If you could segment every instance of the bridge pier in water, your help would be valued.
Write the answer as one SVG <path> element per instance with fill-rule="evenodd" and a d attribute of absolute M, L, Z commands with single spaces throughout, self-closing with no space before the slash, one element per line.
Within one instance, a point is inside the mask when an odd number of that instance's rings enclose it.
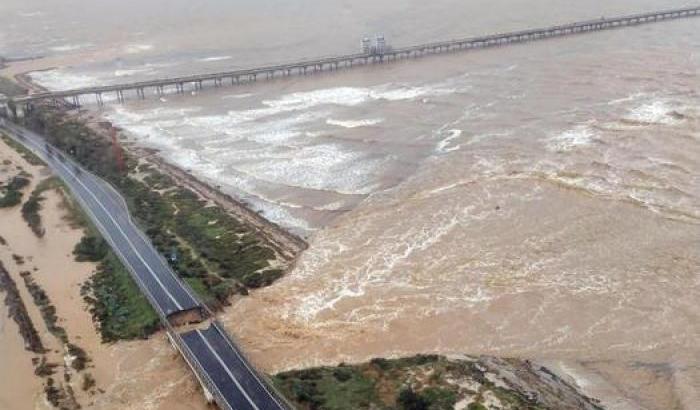
<path fill-rule="evenodd" d="M 359 65 L 379 64 L 412 58 L 418 58 L 435 54 L 478 49 L 539 40 L 623 27 L 700 15 L 700 6 L 671 10 L 573 23 L 543 28 L 469 38 L 401 48 L 384 50 L 379 53 L 361 53 L 279 65 L 196 76 L 147 81 L 121 85 L 116 91 L 118 102 L 124 103 L 124 91 L 135 90 L 138 98 L 145 99 L 145 88 L 153 87 L 158 95 L 163 96 L 165 86 L 175 86 L 177 94 L 185 94 L 185 84 L 192 83 L 194 90 L 202 90 L 204 81 L 213 80 L 216 87 L 222 86 L 224 79 L 231 78 L 231 85 L 239 85 L 241 81 L 251 83 L 257 81 L 257 75 L 264 73 L 267 80 L 273 79 L 278 71 L 283 77 L 295 74 L 300 76 L 318 72 L 337 70 L 342 67 L 350 68 Z M 94 94 L 99 106 L 103 104 L 102 93 L 115 91 L 115 86 L 104 86 L 58 92 L 39 93 L 14 99 L 19 104 L 36 101 L 57 99 L 62 100 L 72 98 L 74 107 L 80 107 L 80 95 Z"/>

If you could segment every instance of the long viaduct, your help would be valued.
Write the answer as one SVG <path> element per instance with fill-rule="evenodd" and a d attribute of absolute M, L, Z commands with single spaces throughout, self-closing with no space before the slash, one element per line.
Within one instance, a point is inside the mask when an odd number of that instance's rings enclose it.
<path fill-rule="evenodd" d="M 124 102 L 127 95 L 144 100 L 148 94 L 164 95 L 167 91 L 183 94 L 188 90 L 201 90 L 206 82 L 218 87 L 229 81 L 232 85 L 295 75 L 304 75 L 372 64 L 377 64 L 424 56 L 463 50 L 471 50 L 539 40 L 651 23 L 700 15 L 700 7 L 683 8 L 577 22 L 561 25 L 454 40 L 444 41 L 364 53 L 351 54 L 254 68 L 159 79 L 120 84 L 90 87 L 60 91 L 50 91 L 36 93 L 14 99 L 14 103 L 21 109 L 31 109 L 33 104 L 40 101 L 58 103 L 66 102 L 79 108 L 82 98 L 92 95 L 99 106 L 105 102 L 103 96 L 110 93 L 118 103 Z"/>

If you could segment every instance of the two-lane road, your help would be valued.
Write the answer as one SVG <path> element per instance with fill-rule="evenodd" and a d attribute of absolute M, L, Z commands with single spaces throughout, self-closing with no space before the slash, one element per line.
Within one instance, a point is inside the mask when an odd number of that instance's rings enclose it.
<path fill-rule="evenodd" d="M 202 304 L 186 285 L 178 278 L 166 262 L 131 219 L 124 199 L 109 184 L 85 170 L 63 153 L 47 144 L 43 137 L 28 130 L 9 124 L 4 124 L 0 118 L 0 126 L 14 139 L 42 158 L 53 171 L 63 180 L 95 225 L 130 272 L 161 318 L 177 346 L 185 356 L 200 380 L 204 380 L 206 387 L 223 410 L 285 410 L 289 408 L 247 360 L 223 329 L 216 323 L 205 329 L 197 329 L 178 334 L 169 319 L 174 314 L 195 310 L 202 314 L 206 312 Z"/>
<path fill-rule="evenodd" d="M 38 135 L 29 131 L 11 128 L 13 137 L 43 159 L 47 164 L 68 186 L 115 252 L 135 277 L 139 285 L 162 315 L 166 317 L 177 312 L 200 308 L 201 304 L 174 274 L 170 268 L 153 247 L 140 235 L 139 230 L 131 220 L 124 202 L 118 200 L 106 183 L 87 172 L 61 152 L 51 147 Z"/>

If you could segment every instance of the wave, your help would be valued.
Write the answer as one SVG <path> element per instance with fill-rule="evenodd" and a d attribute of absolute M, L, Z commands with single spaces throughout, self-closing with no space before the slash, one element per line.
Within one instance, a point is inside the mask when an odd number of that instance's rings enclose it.
<path fill-rule="evenodd" d="M 462 135 L 462 130 L 458 129 L 451 129 L 447 130 L 448 136 L 443 139 L 437 144 L 436 151 L 443 153 L 450 152 L 459 149 L 461 145 L 451 146 L 450 147 L 450 143 L 454 140 L 458 138 Z"/>
<path fill-rule="evenodd" d="M 548 149 L 555 152 L 565 152 L 573 150 L 577 148 L 589 145 L 595 140 L 596 135 L 589 125 L 580 125 L 572 129 L 557 134 L 550 138 L 547 144 Z"/>
<path fill-rule="evenodd" d="M 221 97 L 222 100 L 231 99 L 243 99 L 248 98 L 254 95 L 253 93 L 243 93 L 239 94 L 232 94 L 224 96 Z"/>
<path fill-rule="evenodd" d="M 326 120 L 326 124 L 338 126 L 345 128 L 353 128 L 371 126 L 376 125 L 384 121 L 380 118 L 369 119 L 351 120 L 336 120 L 330 118 Z"/>
<path fill-rule="evenodd" d="M 128 44 L 123 47 L 123 51 L 128 54 L 136 54 L 148 51 L 153 49 L 154 47 L 153 45 L 149 44 Z"/>
<path fill-rule="evenodd" d="M 50 50 L 56 52 L 62 53 L 63 52 L 69 52 L 78 50 L 93 46 L 93 44 L 91 43 L 81 43 L 79 44 L 66 44 L 58 46 L 50 47 Z"/>
<path fill-rule="evenodd" d="M 657 124 L 668 125 L 677 123 L 683 119 L 683 117 L 667 100 L 657 100 L 652 102 L 646 103 L 631 110 L 623 119 L 624 122 L 639 125 L 646 125 Z"/>
<path fill-rule="evenodd" d="M 75 72 L 70 72 L 63 69 L 54 69 L 52 70 L 36 71 L 28 73 L 33 81 L 48 89 L 58 90 L 62 90 L 95 86 L 100 84 L 100 79 L 93 75 Z"/>
<path fill-rule="evenodd" d="M 17 15 L 21 16 L 19 17 L 29 18 L 41 16 L 45 13 L 41 11 L 33 11 L 31 12 L 18 12 Z"/>
<path fill-rule="evenodd" d="M 216 56 L 201 58 L 196 61 L 204 62 L 208 62 L 223 61 L 232 59 L 234 57 L 226 55 L 228 56 Z"/>

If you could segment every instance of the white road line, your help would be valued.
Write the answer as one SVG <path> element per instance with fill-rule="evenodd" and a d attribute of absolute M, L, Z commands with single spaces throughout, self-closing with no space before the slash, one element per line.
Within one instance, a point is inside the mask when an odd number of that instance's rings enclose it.
<path fill-rule="evenodd" d="M 206 345 L 224 369 L 229 376 L 251 405 L 255 410 L 260 410 L 257 406 L 252 400 L 228 368 L 219 355 L 213 348 L 203 335 L 200 329 L 195 329 L 198 335 Z"/>
<path fill-rule="evenodd" d="M 249 366 L 246 359 L 239 353 L 237 348 L 233 345 L 225 335 L 221 335 L 234 352 L 239 359 L 253 376 L 256 380 L 263 388 L 269 396 L 279 407 L 283 409 L 285 408 L 277 399 L 268 389 L 266 383 L 260 380 L 256 372 L 252 369 Z M 218 324 L 213 327 L 220 333 Z"/>
<path fill-rule="evenodd" d="M 67 167 L 59 159 L 57 162 L 54 158 L 52 162 L 56 163 L 62 167 L 66 173 L 73 177 L 77 183 L 81 185 L 93 198 L 123 236 L 125 240 L 136 255 L 141 261 L 164 291 L 178 308 L 178 309 L 182 310 L 183 308 L 159 279 L 155 273 L 136 249 L 135 247 L 126 234 L 93 192 Z"/>
<path fill-rule="evenodd" d="M 124 210 L 130 224 L 134 226 L 136 233 L 147 246 L 156 249 L 152 243 L 138 227 L 134 221 L 128 209 L 128 205 L 122 195 L 109 183 L 100 179 L 88 171 L 89 174 L 95 179 L 99 189 L 108 197 L 112 197 L 103 189 L 103 187 L 112 191 L 119 200 L 120 204 Z M 191 299 L 194 304 L 199 305 L 201 302 L 192 293 L 186 284 L 181 281 L 169 268 L 168 270 L 169 276 L 171 276 L 185 291 Z M 163 256 L 155 250 L 156 255 L 165 267 L 169 267 L 168 263 Z M 116 203 L 115 206 L 120 207 Z"/>

